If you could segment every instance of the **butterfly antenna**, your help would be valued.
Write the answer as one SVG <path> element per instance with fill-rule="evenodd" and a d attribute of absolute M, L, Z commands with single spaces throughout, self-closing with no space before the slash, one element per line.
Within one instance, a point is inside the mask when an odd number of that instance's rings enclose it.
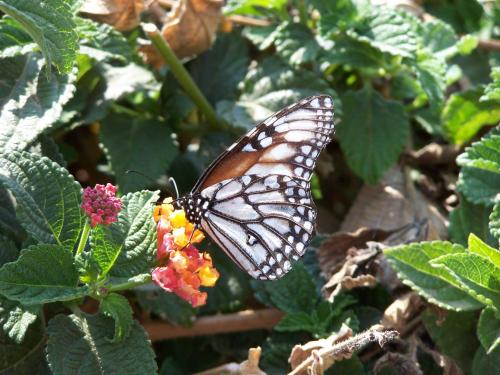
<path fill-rule="evenodd" d="M 126 174 L 135 173 L 142 176 L 151 181 L 154 183 L 158 183 L 154 179 L 147 175 L 139 171 L 135 170 L 126 170 L 125 172 Z"/>
<path fill-rule="evenodd" d="M 180 199 L 179 198 L 179 192 L 174 178 L 170 176 L 169 181 L 171 183 L 175 190 L 176 196 L 176 200 Z"/>

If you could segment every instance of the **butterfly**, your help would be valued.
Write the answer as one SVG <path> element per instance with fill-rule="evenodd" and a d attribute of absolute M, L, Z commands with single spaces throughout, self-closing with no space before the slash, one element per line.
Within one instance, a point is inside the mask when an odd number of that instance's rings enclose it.
<path fill-rule="evenodd" d="M 320 95 L 306 98 L 272 115 L 234 143 L 209 166 L 199 179 L 189 194 L 174 201 L 174 206 L 185 210 L 188 220 L 204 231 L 241 268 L 254 278 L 262 280 L 274 280 L 281 277 L 291 269 L 292 263 L 303 255 L 313 235 L 316 217 L 316 209 L 311 197 L 310 180 L 318 156 L 330 140 L 330 135 L 333 130 L 333 102 L 330 96 Z"/>

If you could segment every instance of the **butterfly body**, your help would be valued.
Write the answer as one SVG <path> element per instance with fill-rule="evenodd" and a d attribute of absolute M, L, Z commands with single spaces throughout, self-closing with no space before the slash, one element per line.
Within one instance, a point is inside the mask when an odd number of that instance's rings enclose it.
<path fill-rule="evenodd" d="M 316 210 L 310 194 L 310 179 L 317 157 L 330 140 L 329 136 L 333 129 L 333 105 L 330 97 L 321 95 L 307 98 L 282 110 L 261 123 L 231 146 L 211 164 L 188 195 L 176 201 L 176 206 L 184 208 L 188 219 L 202 229 L 229 255 L 234 262 L 256 279 L 275 280 L 290 271 L 293 262 L 303 255 L 313 235 L 316 217 Z"/>

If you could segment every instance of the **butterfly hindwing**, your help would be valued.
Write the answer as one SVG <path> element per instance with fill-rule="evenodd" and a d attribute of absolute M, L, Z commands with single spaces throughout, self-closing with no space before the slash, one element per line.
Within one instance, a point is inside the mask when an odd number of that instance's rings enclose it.
<path fill-rule="evenodd" d="M 291 262 L 302 256 L 312 236 L 316 213 L 310 194 L 309 183 L 301 179 L 280 175 L 271 175 L 264 177 L 253 175 L 245 175 L 240 177 L 223 181 L 201 191 L 201 196 L 210 203 L 201 220 L 201 226 L 235 262 L 256 279 L 272 280 L 282 276 L 291 269 Z"/>
<path fill-rule="evenodd" d="M 276 174 L 309 180 L 317 158 L 322 150 L 330 140 L 330 134 L 333 129 L 333 103 L 330 96 L 313 96 L 305 99 L 280 111 L 267 119 L 236 142 L 211 165 L 196 184 L 193 191 L 200 191 L 219 182 L 244 175 L 254 175 L 261 176 Z"/>

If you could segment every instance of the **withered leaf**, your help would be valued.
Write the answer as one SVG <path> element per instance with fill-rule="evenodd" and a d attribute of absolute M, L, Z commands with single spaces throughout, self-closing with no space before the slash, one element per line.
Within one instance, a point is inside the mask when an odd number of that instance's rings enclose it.
<path fill-rule="evenodd" d="M 423 374 L 416 361 L 408 356 L 398 353 L 386 353 L 385 355 L 378 359 L 374 367 L 374 373 L 377 374 L 381 373 L 383 369 L 388 368 L 395 370 L 394 373 L 409 375 L 419 375 Z"/>
<path fill-rule="evenodd" d="M 385 309 L 381 324 L 386 327 L 395 329 L 401 331 L 406 327 L 408 322 L 420 314 L 424 305 L 423 301 L 416 293 L 408 292 L 398 298 L 390 305 Z"/>
<path fill-rule="evenodd" d="M 140 23 L 140 15 L 144 8 L 144 0 L 86 0 L 80 9 L 80 12 L 83 13 L 93 20 L 111 25 L 119 31 L 126 31 L 134 28 Z"/>

